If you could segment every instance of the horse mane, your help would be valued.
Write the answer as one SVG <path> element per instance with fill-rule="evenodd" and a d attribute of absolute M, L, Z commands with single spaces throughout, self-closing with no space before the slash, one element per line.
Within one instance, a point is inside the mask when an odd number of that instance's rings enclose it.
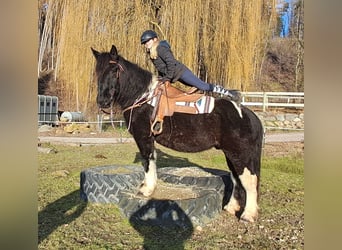
<path fill-rule="evenodd" d="M 132 105 L 132 101 L 134 101 L 141 97 L 148 89 L 151 83 L 152 79 L 152 73 L 142 68 L 138 65 L 127 60 L 119 55 L 117 60 L 118 64 L 122 66 L 122 68 L 119 74 L 120 91 L 120 95 L 118 96 L 117 101 L 122 104 L 123 107 L 127 106 Z"/>
<path fill-rule="evenodd" d="M 127 60 L 121 56 L 119 54 L 118 59 L 119 64 L 123 66 L 123 71 L 127 70 L 130 73 L 126 74 L 122 71 L 120 77 L 122 76 L 128 83 L 120 87 L 126 87 L 130 89 L 138 89 L 143 92 L 145 92 L 149 86 L 151 82 L 152 78 L 152 73 L 149 71 L 142 68 L 138 65 Z"/>

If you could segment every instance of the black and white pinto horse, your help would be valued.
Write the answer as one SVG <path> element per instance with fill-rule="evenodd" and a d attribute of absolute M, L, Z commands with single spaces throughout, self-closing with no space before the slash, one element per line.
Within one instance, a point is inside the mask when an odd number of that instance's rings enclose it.
<path fill-rule="evenodd" d="M 114 103 L 118 104 L 123 110 L 123 114 L 126 122 L 129 126 L 129 131 L 133 136 L 142 156 L 145 175 L 140 191 L 144 196 L 149 196 L 154 192 L 157 183 L 156 162 L 156 151 L 154 147 L 154 141 L 169 148 L 183 152 L 200 152 L 214 147 L 223 151 L 229 168 L 232 174 L 230 175 L 234 186 L 233 191 L 228 203 L 224 208 L 230 213 L 239 216 L 242 220 L 254 222 L 258 214 L 258 201 L 263 130 L 261 122 L 255 114 L 243 105 L 239 106 L 235 103 L 224 98 L 216 98 L 213 112 L 206 114 L 199 114 L 195 115 L 175 112 L 172 116 L 164 116 L 163 132 L 155 137 L 151 132 L 151 116 L 154 108 L 146 102 L 139 106 L 135 104 L 142 96 L 149 92 L 155 78 L 152 73 L 125 59 L 117 53 L 117 48 L 113 44 L 110 52 L 99 52 L 91 48 L 96 60 L 96 72 L 98 88 L 97 103 L 100 109 L 111 108 Z"/>

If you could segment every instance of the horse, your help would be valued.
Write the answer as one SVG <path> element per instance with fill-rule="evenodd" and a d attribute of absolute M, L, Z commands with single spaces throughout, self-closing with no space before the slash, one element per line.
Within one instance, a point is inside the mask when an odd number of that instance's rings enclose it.
<path fill-rule="evenodd" d="M 211 113 L 201 114 L 189 114 L 176 112 L 171 116 L 164 116 L 163 132 L 157 135 L 151 134 L 151 117 L 154 107 L 145 101 L 137 105 L 137 101 L 142 99 L 150 90 L 156 78 L 154 74 L 129 61 L 118 54 L 116 46 L 112 45 L 110 52 L 100 52 L 90 47 L 96 60 L 95 71 L 97 82 L 97 95 L 96 102 L 100 110 L 112 108 L 114 104 L 122 109 L 124 118 L 141 154 L 145 177 L 139 190 L 142 195 L 149 197 L 155 190 L 157 183 L 156 161 L 157 157 L 155 147 L 155 142 L 171 149 L 182 152 L 199 152 L 213 148 L 222 150 L 226 159 L 233 185 L 232 194 L 227 205 L 223 205 L 223 209 L 236 216 L 241 220 L 249 222 L 255 222 L 258 216 L 258 208 L 262 144 L 263 138 L 263 128 L 260 120 L 255 113 L 243 105 L 239 105 L 223 97 L 215 97 L 215 106 Z"/>

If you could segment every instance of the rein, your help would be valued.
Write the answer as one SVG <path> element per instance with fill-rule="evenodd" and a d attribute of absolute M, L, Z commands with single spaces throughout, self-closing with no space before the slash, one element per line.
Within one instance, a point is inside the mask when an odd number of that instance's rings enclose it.
<path fill-rule="evenodd" d="M 149 92 L 146 92 L 142 97 L 138 99 L 130 106 L 124 109 L 122 112 L 124 112 L 128 110 L 133 109 L 137 107 L 139 107 L 151 100 L 154 96 L 156 96 L 155 94 L 148 98 L 144 99 L 148 94 L 149 96 Z"/>
<path fill-rule="evenodd" d="M 132 115 L 133 109 L 141 106 L 151 100 L 155 95 L 155 94 L 147 98 L 145 97 L 147 96 L 151 93 L 148 92 L 145 92 L 144 94 L 133 103 L 134 104 L 126 108 L 122 111 L 123 113 L 129 110 L 130 110 L 129 122 L 128 125 L 127 129 L 129 130 L 131 125 Z"/>
<path fill-rule="evenodd" d="M 114 119 L 113 120 L 114 115 L 113 106 L 113 102 L 111 105 L 110 112 L 108 112 L 102 108 L 98 109 L 101 111 L 106 114 L 110 115 L 111 124 L 113 128 L 115 128 Z"/>

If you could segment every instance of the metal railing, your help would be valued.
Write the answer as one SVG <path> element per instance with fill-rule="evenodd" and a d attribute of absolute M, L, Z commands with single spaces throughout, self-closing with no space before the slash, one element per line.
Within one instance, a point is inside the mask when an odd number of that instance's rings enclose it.
<path fill-rule="evenodd" d="M 304 109 L 304 92 L 242 92 L 242 104 L 246 106 L 250 106 L 261 107 L 263 111 L 270 107 L 276 107 L 297 108 Z"/>

